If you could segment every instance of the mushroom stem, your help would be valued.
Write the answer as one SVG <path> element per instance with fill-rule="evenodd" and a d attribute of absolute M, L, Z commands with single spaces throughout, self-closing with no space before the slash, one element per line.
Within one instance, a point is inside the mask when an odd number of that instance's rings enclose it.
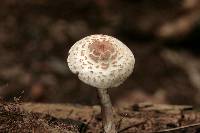
<path fill-rule="evenodd" d="M 108 93 L 107 89 L 98 89 L 98 93 L 100 100 L 101 106 L 101 110 L 103 118 L 103 122 L 104 132 L 107 133 L 117 133 L 114 120 L 114 115 L 111 102 L 110 97 Z"/>

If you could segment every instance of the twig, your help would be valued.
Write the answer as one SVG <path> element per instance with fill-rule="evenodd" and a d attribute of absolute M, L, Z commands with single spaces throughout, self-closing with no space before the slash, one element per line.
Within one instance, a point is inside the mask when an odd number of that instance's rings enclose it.
<path fill-rule="evenodd" d="M 167 129 L 162 130 L 154 132 L 152 133 L 162 133 L 174 131 L 188 128 L 198 126 L 200 126 L 200 123 L 194 123 L 196 124 L 192 124 L 179 127 Z"/>
<path fill-rule="evenodd" d="M 119 133 L 123 132 L 129 129 L 140 125 L 145 123 L 145 121 L 140 122 L 135 124 L 133 124 L 122 129 L 117 132 Z"/>
<path fill-rule="evenodd" d="M 124 119 L 123 115 L 122 118 L 118 121 L 116 125 L 116 129 L 119 130 L 121 127 L 122 120 Z M 125 116 L 127 115 L 126 113 Z"/>

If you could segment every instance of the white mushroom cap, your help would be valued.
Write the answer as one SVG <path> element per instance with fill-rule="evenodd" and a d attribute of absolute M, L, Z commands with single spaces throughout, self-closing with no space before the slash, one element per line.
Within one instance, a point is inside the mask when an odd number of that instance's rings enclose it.
<path fill-rule="evenodd" d="M 91 35 L 84 38 L 78 41 L 73 45 L 69 51 L 69 55 L 67 59 L 68 65 L 70 69 L 73 73 L 78 74 L 79 79 L 85 83 L 98 88 L 107 88 L 116 87 L 123 83 L 126 79 L 132 72 L 134 67 L 135 59 L 133 54 L 129 48 L 116 38 L 106 35 L 96 34 L 98 35 Z"/>

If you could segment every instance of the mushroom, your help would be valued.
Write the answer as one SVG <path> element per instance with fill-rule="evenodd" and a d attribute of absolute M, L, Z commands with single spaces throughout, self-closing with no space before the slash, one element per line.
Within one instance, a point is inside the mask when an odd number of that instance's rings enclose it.
<path fill-rule="evenodd" d="M 103 125 L 105 133 L 117 133 L 114 120 L 114 115 L 110 98 L 108 92 L 108 88 L 116 87 L 123 83 L 132 72 L 134 67 L 135 59 L 133 54 L 127 46 L 117 39 L 107 35 L 97 34 L 95 35 L 91 35 L 84 38 L 78 41 L 70 48 L 69 53 L 67 60 L 70 70 L 75 74 L 77 74 L 79 79 L 85 83 L 92 86 L 96 88 L 100 99 L 101 107 L 103 118 Z"/>

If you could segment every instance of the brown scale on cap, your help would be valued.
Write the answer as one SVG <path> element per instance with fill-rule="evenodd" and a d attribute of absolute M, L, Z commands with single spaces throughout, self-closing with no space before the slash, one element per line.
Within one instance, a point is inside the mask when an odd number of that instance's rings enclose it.
<path fill-rule="evenodd" d="M 101 63 L 101 68 L 103 69 L 107 69 L 109 66 L 109 64 L 107 63 Z"/>

